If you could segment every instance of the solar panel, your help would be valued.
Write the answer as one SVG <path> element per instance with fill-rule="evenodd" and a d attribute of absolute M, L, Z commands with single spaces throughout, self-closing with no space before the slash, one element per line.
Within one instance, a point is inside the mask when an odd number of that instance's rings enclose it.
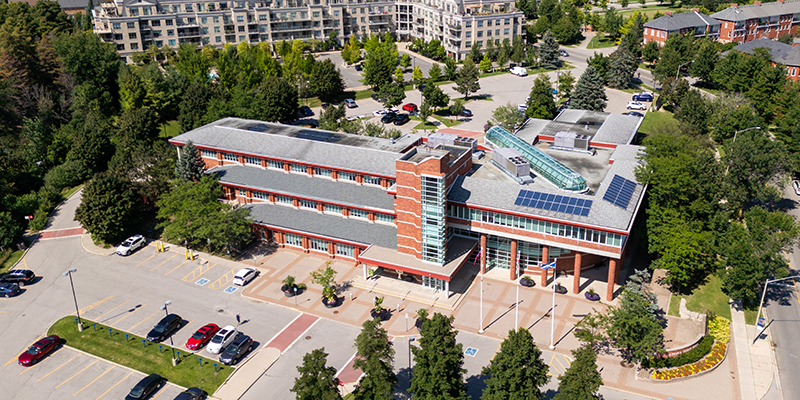
<path fill-rule="evenodd" d="M 304 139 L 325 142 L 334 142 L 339 140 L 341 136 L 332 133 L 323 131 L 301 130 L 296 133 L 296 137 Z"/>
<path fill-rule="evenodd" d="M 605 193 L 603 199 L 621 208 L 626 209 L 629 204 L 631 198 L 636 187 L 636 183 L 617 175 L 615 175 L 612 180 Z"/>
<path fill-rule="evenodd" d="M 568 196 L 532 191 L 522 190 L 515 201 L 515 205 L 551 211 L 573 215 L 584 216 L 588 216 L 592 204 L 592 200 L 586 200 Z"/>
<path fill-rule="evenodd" d="M 247 131 L 248 130 L 256 132 L 264 132 L 269 128 L 264 124 L 255 124 L 257 125 L 252 125 L 247 127 Z"/>

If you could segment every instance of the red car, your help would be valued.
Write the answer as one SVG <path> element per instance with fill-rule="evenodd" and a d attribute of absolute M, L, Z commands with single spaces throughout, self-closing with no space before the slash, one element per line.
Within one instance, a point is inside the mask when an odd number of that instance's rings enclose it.
<path fill-rule="evenodd" d="M 404 105 L 403 104 L 402 109 L 408 112 L 416 112 L 418 109 L 417 105 L 413 103 L 408 103 Z"/>
<path fill-rule="evenodd" d="M 196 350 L 202 347 L 207 344 L 210 339 L 219 331 L 219 326 L 215 324 L 211 323 L 202 327 L 195 332 L 192 337 L 188 339 L 186 343 L 186 347 L 191 350 Z"/>
<path fill-rule="evenodd" d="M 60 346 L 61 340 L 58 336 L 52 335 L 39 340 L 35 343 L 26 351 L 18 357 L 18 363 L 21 365 L 26 367 L 31 366 L 43 358 L 48 354 Z"/>

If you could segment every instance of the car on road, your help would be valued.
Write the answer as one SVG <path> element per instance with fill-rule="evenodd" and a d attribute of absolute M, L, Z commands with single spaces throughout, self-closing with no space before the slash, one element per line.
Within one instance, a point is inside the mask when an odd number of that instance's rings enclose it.
<path fill-rule="evenodd" d="M 393 112 L 388 112 L 381 118 L 381 122 L 385 124 L 387 124 L 393 122 L 396 117 L 396 114 Z"/>
<path fill-rule="evenodd" d="M 404 104 L 402 107 L 403 110 L 412 113 L 418 111 L 418 108 L 416 104 L 412 103 L 406 103 L 408 104 Z"/>
<path fill-rule="evenodd" d="M 182 318 L 176 314 L 169 314 L 160 320 L 150 331 L 145 338 L 151 342 L 160 342 L 168 337 L 182 325 Z"/>
<path fill-rule="evenodd" d="M 349 98 L 344 100 L 344 104 L 349 108 L 353 108 L 358 107 L 358 106 L 354 100 Z"/>
<path fill-rule="evenodd" d="M 393 122 L 395 126 L 400 126 L 406 123 L 410 120 L 410 118 L 408 114 L 402 113 L 404 114 L 398 114 L 395 118 Z"/>
<path fill-rule="evenodd" d="M 638 93 L 634 93 L 631 100 L 640 102 L 643 101 L 651 102 L 655 99 L 653 93 L 647 92 L 640 92 Z"/>
<path fill-rule="evenodd" d="M 42 359 L 61 345 L 61 340 L 59 336 L 55 335 L 51 335 L 37 341 L 18 357 L 18 363 L 22 366 L 26 367 L 31 366 Z"/>
<path fill-rule="evenodd" d="M 128 255 L 137 249 L 145 246 L 146 242 L 145 238 L 141 235 L 134 235 L 123 242 L 116 248 L 116 253 L 123 256 L 127 256 Z"/>
<path fill-rule="evenodd" d="M 569 57 L 569 53 L 566 51 L 562 49 L 563 50 L 559 50 L 559 55 L 562 57 Z"/>
<path fill-rule="evenodd" d="M 793 180 L 792 183 L 793 188 L 796 194 L 796 195 L 800 196 L 800 180 Z"/>
<path fill-rule="evenodd" d="M 0 283 L 0 296 L 7 298 L 15 296 L 20 292 L 20 286 L 15 283 Z"/>
<path fill-rule="evenodd" d="M 634 111 L 631 111 L 627 112 L 621 114 L 623 115 L 638 117 L 644 117 L 644 114 Z"/>
<path fill-rule="evenodd" d="M 635 101 L 631 101 L 627 102 L 627 109 L 642 110 L 646 110 L 647 106 L 639 102 Z"/>
<path fill-rule="evenodd" d="M 233 340 L 229 346 L 227 346 L 220 356 L 219 361 L 227 365 L 235 364 L 246 354 L 253 348 L 253 339 L 246 335 L 239 333 L 237 337 Z"/>
<path fill-rule="evenodd" d="M 472 111 L 467 109 L 464 109 L 461 114 L 462 116 L 467 117 L 472 117 L 473 115 Z"/>
<path fill-rule="evenodd" d="M 234 339 L 238 333 L 237 329 L 233 326 L 230 325 L 223 328 L 212 338 L 211 342 L 207 345 L 206 349 L 209 353 L 214 354 L 220 354 Z"/>
<path fill-rule="evenodd" d="M 141 380 L 133 387 L 125 398 L 125 400 L 142 400 L 150 398 L 154 393 L 164 386 L 166 379 L 157 374 L 151 374 Z"/>
<path fill-rule="evenodd" d="M 172 400 L 202 400 L 206 399 L 206 394 L 201 389 L 197 388 L 189 388 L 177 396 Z"/>
<path fill-rule="evenodd" d="M 302 112 L 304 116 L 313 116 L 315 115 L 313 111 L 309 106 L 300 106 L 298 114 L 301 112 Z"/>
<path fill-rule="evenodd" d="M 235 275 L 233 280 L 233 284 L 239 286 L 244 286 L 258 276 L 259 272 L 256 268 L 247 267 L 239 270 Z"/>
<path fill-rule="evenodd" d="M 17 269 L 1 274 L 0 275 L 0 283 L 15 283 L 21 286 L 33 283 L 36 278 L 36 276 L 32 271 L 23 269 Z"/>
<path fill-rule="evenodd" d="M 220 329 L 218 325 L 210 323 L 200 328 L 187 340 L 186 344 L 186 348 L 190 350 L 196 350 L 206 345 L 211 339 Z"/>
<path fill-rule="evenodd" d="M 380 97 L 381 96 L 377 93 L 373 93 L 371 96 L 371 98 L 377 102 L 382 103 L 384 103 L 384 99 Z"/>
<path fill-rule="evenodd" d="M 523 103 L 518 105 L 518 111 L 522 112 L 522 113 L 526 112 L 527 108 L 527 104 Z"/>
<path fill-rule="evenodd" d="M 526 68 L 517 66 L 516 67 L 512 67 L 509 72 L 514 75 L 516 75 L 522 77 L 527 76 L 527 72 Z"/>

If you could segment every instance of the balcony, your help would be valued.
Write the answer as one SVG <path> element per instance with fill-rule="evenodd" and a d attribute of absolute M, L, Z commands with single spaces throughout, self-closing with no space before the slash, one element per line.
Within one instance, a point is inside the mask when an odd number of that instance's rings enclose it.
<path fill-rule="evenodd" d="M 384 17 L 376 18 L 370 17 L 369 20 L 369 24 L 372 25 L 378 25 L 391 23 L 391 18 L 389 17 Z"/>
<path fill-rule="evenodd" d="M 452 30 L 455 31 L 461 31 L 462 27 L 461 25 L 451 24 L 453 23 L 447 23 L 447 27 Z"/>

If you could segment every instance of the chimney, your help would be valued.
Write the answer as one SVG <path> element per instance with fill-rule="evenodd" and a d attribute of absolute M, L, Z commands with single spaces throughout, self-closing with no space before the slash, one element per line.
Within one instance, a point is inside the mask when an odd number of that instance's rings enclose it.
<path fill-rule="evenodd" d="M 672 17 L 673 14 L 672 11 L 665 11 L 665 15 L 668 16 Z"/>
<path fill-rule="evenodd" d="M 691 10 L 696 13 L 699 13 L 700 11 L 700 10 L 696 8 L 692 8 Z"/>
<path fill-rule="evenodd" d="M 738 4 L 734 3 L 731 3 L 730 6 L 731 7 L 735 8 L 738 7 Z"/>
<path fill-rule="evenodd" d="M 761 1 L 756 0 L 753 4 L 759 6 L 761 6 Z"/>
<path fill-rule="evenodd" d="M 800 47 L 800 43 L 792 43 L 792 48 Z"/>

